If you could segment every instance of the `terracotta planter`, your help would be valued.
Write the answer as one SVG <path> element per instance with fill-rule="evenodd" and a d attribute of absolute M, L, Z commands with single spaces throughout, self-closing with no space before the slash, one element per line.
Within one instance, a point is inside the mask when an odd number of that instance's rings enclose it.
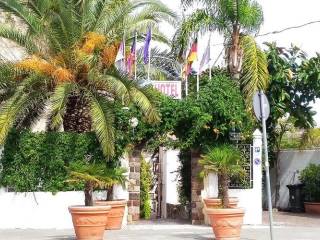
<path fill-rule="evenodd" d="M 215 239 L 218 240 L 240 240 L 241 227 L 243 226 L 244 209 L 238 208 L 229 208 L 227 209 L 207 209 L 206 211 L 210 219 L 212 228 L 215 235 Z"/>
<path fill-rule="evenodd" d="M 205 204 L 207 208 L 221 208 L 222 206 L 222 200 L 217 198 L 207 198 L 209 199 L 204 199 Z M 236 208 L 238 204 L 239 201 L 238 198 L 234 197 L 230 197 L 232 198 L 229 198 L 229 207 L 232 208 Z"/>
<path fill-rule="evenodd" d="M 108 214 L 111 208 L 110 206 L 70 206 L 68 211 L 72 214 L 72 219 L 77 240 L 102 240 L 104 234 L 105 228 L 108 218 Z"/>
<path fill-rule="evenodd" d="M 306 213 L 313 214 L 320 214 L 320 203 L 316 202 L 304 202 L 304 205 Z"/>
<path fill-rule="evenodd" d="M 95 201 L 95 205 L 100 206 L 110 206 L 112 207 L 110 212 L 108 215 L 108 221 L 105 227 L 105 229 L 110 230 L 116 230 L 121 229 L 122 225 L 123 218 L 125 210 L 125 205 L 126 207 L 127 201 L 125 200 L 116 200 L 114 201 Z"/>

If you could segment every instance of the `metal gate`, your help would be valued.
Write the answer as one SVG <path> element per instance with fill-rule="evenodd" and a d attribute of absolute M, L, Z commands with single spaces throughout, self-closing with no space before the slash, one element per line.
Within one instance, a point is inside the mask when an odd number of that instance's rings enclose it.
<path fill-rule="evenodd" d="M 231 179 L 229 186 L 230 189 L 244 189 L 253 188 L 253 156 L 253 146 L 250 144 L 237 144 L 237 148 L 240 150 L 242 155 L 245 159 L 245 161 L 243 166 L 244 168 L 246 173 L 244 178 L 242 179 L 237 179 L 235 178 Z"/>

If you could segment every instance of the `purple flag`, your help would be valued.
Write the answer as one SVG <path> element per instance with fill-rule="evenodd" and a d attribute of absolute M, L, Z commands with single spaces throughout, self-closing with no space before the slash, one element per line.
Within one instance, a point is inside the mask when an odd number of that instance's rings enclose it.
<path fill-rule="evenodd" d="M 149 28 L 146 36 L 144 48 L 144 63 L 147 64 L 148 64 L 149 60 L 149 51 L 151 39 L 152 37 L 151 28 Z"/>

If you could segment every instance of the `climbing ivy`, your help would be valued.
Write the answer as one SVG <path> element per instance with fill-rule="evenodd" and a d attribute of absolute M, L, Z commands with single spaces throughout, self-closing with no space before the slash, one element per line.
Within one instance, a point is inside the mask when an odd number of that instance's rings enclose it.
<path fill-rule="evenodd" d="M 150 163 L 145 160 L 143 156 L 141 156 L 140 178 L 140 214 L 141 218 L 146 219 L 150 219 L 151 215 L 151 201 L 150 197 L 151 185 L 152 177 L 151 172 L 151 168 Z"/>

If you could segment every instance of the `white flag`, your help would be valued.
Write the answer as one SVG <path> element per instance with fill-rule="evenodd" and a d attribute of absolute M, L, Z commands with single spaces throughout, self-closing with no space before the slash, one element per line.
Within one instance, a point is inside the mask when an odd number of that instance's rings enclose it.
<path fill-rule="evenodd" d="M 125 60 L 125 51 L 124 42 L 121 42 L 117 55 L 115 61 L 115 66 L 116 66 L 118 70 L 125 71 L 126 67 Z"/>
<path fill-rule="evenodd" d="M 208 63 L 209 65 L 210 59 L 210 39 L 207 46 L 207 47 L 204 53 L 200 63 L 199 70 L 200 73 L 204 71 L 205 70 L 206 70 Z"/>

